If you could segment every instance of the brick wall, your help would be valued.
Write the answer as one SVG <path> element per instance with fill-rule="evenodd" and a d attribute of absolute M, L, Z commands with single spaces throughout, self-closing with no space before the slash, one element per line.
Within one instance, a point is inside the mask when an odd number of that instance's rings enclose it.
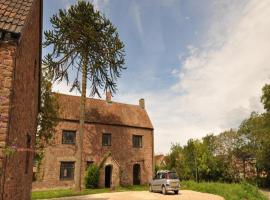
<path fill-rule="evenodd" d="M 13 55 L 13 61 L 3 61 L 2 50 L 1 51 L 0 63 L 4 62 L 11 67 L 0 66 L 0 70 L 9 69 L 12 80 L 0 73 L 0 84 L 2 84 L 4 79 L 10 81 L 5 81 L 6 86 L 11 88 L 7 88 L 4 90 L 12 92 L 10 94 L 9 103 L 5 102 L 5 104 L 1 105 L 0 109 L 9 110 L 8 134 L 3 136 L 0 141 L 4 144 L 6 141 L 6 145 L 10 146 L 14 145 L 19 148 L 27 148 L 27 135 L 31 136 L 30 144 L 30 148 L 34 148 L 37 120 L 38 105 L 39 69 L 39 64 L 40 24 L 40 1 L 38 0 L 34 3 L 31 16 L 29 16 L 14 53 L 9 52 L 9 54 Z M 5 200 L 29 200 L 32 180 L 33 158 L 33 153 L 29 153 L 29 164 L 27 165 L 27 151 L 18 151 L 12 155 L 5 157 L 3 169 L 1 198 Z M 9 104 L 9 109 L 5 106 Z M 4 128 L 3 132 L 7 133 Z M 1 43 L 2 47 L 5 44 Z M 9 48 L 14 48 L 10 46 Z"/>
<path fill-rule="evenodd" d="M 149 129 L 144 129 L 118 126 L 91 124 L 86 124 L 85 129 L 83 149 L 84 153 L 83 158 L 83 165 L 82 176 L 85 176 L 86 161 L 93 161 L 98 165 L 109 151 L 112 154 L 106 161 L 100 175 L 100 186 L 104 188 L 104 173 L 106 165 L 113 165 L 112 178 L 113 176 L 112 185 L 133 185 L 133 165 L 137 163 L 141 165 L 141 184 L 147 184 L 152 177 L 152 163 L 153 131 Z M 59 187 L 74 187 L 74 181 L 59 181 L 60 173 L 60 161 L 75 161 L 75 145 L 70 145 L 62 144 L 62 130 L 77 130 L 77 135 L 76 139 L 78 140 L 79 123 L 62 121 L 57 125 L 57 131 L 51 146 L 46 148 L 45 155 L 42 165 L 42 175 L 43 181 L 34 183 L 33 185 L 33 189 L 37 189 Z M 143 148 L 133 148 L 132 143 L 132 135 L 143 135 Z M 105 147 L 102 146 L 102 133 L 111 133 L 111 146 Z"/>
<path fill-rule="evenodd" d="M 16 47 L 16 43 L 7 42 L 5 43 L 0 43 L 0 186 L 2 186 L 4 175 L 2 172 L 2 170 L 5 164 L 4 161 L 5 156 L 3 151 L 5 147 L 6 143 L 8 126 L 10 97 L 11 93 L 12 80 L 14 65 L 14 55 Z M 2 193 L 3 187 L 0 187 L 0 194 Z"/>

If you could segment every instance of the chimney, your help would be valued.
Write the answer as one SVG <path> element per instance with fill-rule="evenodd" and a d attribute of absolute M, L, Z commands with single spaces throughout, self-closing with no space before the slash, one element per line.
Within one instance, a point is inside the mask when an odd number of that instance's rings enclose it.
<path fill-rule="evenodd" d="M 112 96 L 111 92 L 106 92 L 106 101 L 109 103 L 113 102 L 112 101 Z"/>
<path fill-rule="evenodd" d="M 139 100 L 139 106 L 143 109 L 145 109 L 145 100 L 143 98 Z"/>

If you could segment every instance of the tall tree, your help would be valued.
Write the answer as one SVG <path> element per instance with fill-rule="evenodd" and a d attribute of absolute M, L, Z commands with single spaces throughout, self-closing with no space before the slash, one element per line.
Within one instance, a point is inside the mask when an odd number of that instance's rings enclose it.
<path fill-rule="evenodd" d="M 53 95 L 52 92 L 52 77 L 51 75 L 46 69 L 42 68 L 41 77 L 41 84 L 40 111 L 38 117 L 38 130 L 36 136 L 36 149 L 37 153 L 35 155 L 35 159 L 37 163 L 37 168 L 39 169 L 44 152 L 44 148 L 47 143 L 48 145 L 55 131 L 55 128 L 58 123 L 58 116 L 59 106 L 57 98 L 57 95 Z"/>
<path fill-rule="evenodd" d="M 71 90 L 76 89 L 81 92 L 80 111 L 80 118 L 79 139 L 77 143 L 75 178 L 75 190 L 81 190 L 81 176 L 82 158 L 83 138 L 84 132 L 85 110 L 86 93 L 87 83 L 89 83 L 91 97 L 96 94 L 100 97 L 100 90 L 106 91 L 114 93 L 116 90 L 116 80 L 120 77 L 121 72 L 124 68 L 124 46 L 120 39 L 116 29 L 107 18 L 94 9 L 93 5 L 88 2 L 83 1 L 79 1 L 66 10 L 62 9 L 50 19 L 53 29 L 45 32 L 45 38 L 44 47 L 52 46 L 52 52 L 47 54 L 44 60 L 44 64 L 53 74 L 54 80 L 62 81 L 64 78 L 68 83 L 71 77 L 73 78 Z"/>

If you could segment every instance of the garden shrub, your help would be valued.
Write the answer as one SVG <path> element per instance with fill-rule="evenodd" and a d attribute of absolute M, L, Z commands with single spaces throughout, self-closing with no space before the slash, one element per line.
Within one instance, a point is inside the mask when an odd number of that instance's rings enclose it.
<path fill-rule="evenodd" d="M 88 188 L 96 188 L 98 187 L 99 177 L 99 170 L 98 166 L 97 166 L 93 164 L 89 166 L 86 173 L 85 180 L 85 187 Z"/>

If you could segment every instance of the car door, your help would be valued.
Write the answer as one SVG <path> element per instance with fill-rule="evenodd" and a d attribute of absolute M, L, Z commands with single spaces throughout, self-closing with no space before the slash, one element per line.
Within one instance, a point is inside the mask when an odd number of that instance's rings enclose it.
<path fill-rule="evenodd" d="M 157 191 L 158 189 L 158 187 L 159 175 L 160 177 L 159 173 L 157 174 L 156 175 L 153 180 L 152 185 L 152 190 Z"/>
<path fill-rule="evenodd" d="M 162 178 L 164 173 L 160 173 L 159 176 L 156 186 L 158 188 L 155 190 L 159 191 L 163 191 L 162 190 L 163 179 Z"/>

